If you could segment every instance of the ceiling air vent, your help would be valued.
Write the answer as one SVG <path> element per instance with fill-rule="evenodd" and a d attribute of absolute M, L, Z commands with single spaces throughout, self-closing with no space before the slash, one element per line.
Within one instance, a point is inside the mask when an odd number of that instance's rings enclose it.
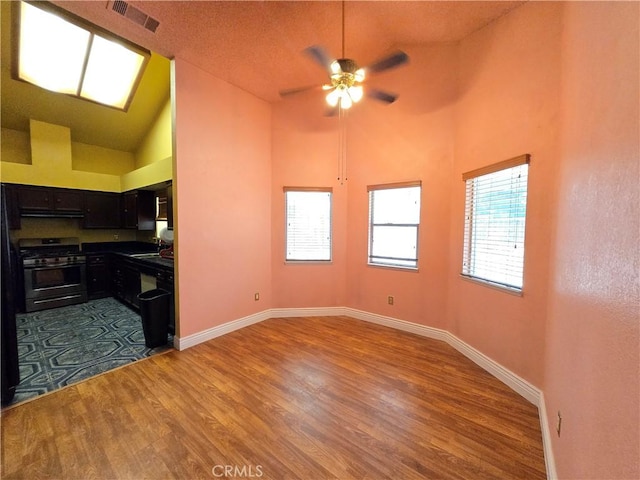
<path fill-rule="evenodd" d="M 108 8 L 150 31 L 155 33 L 159 25 L 159 21 L 149 16 L 137 8 L 129 4 L 128 2 L 120 0 L 115 0 L 108 3 Z"/>

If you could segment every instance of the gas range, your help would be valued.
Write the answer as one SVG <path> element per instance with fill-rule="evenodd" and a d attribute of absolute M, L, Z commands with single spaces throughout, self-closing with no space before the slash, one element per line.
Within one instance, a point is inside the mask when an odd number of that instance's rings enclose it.
<path fill-rule="evenodd" d="M 19 240 L 19 250 L 24 266 L 70 265 L 84 263 L 86 260 L 85 255 L 80 252 L 80 243 L 78 238 L 72 237 L 64 238 L 45 238 L 39 239 L 31 238 Z"/>
<path fill-rule="evenodd" d="M 25 288 L 25 310 L 29 312 L 49 308 L 86 302 L 87 298 L 86 285 L 86 257 L 80 250 L 80 243 L 78 238 L 69 237 L 63 238 L 20 239 L 18 243 Z"/>

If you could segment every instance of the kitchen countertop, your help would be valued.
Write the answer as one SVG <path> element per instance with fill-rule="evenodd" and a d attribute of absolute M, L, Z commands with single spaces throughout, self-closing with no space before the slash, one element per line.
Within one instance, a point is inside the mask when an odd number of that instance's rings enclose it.
<path fill-rule="evenodd" d="M 174 260 L 158 256 L 138 256 L 142 254 L 150 254 L 157 253 L 157 245 L 144 242 L 130 242 L 106 242 L 82 243 L 82 251 L 86 254 L 103 254 L 107 253 L 116 254 L 138 263 L 156 267 L 160 267 L 166 270 L 173 270 L 174 266 Z"/>
<path fill-rule="evenodd" d="M 138 256 L 140 252 L 114 252 L 110 252 L 127 258 L 143 264 L 158 266 L 167 269 L 173 270 L 174 266 L 174 262 L 173 259 L 164 258 L 159 256 L 146 256 L 142 257 Z"/>

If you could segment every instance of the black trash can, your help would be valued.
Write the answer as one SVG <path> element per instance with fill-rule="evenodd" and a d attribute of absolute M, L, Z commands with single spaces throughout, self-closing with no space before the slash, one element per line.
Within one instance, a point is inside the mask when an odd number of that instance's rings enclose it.
<path fill-rule="evenodd" d="M 138 295 L 140 311 L 145 341 L 145 345 L 149 348 L 154 348 L 166 345 L 168 340 L 170 293 L 162 289 L 152 289 Z"/>

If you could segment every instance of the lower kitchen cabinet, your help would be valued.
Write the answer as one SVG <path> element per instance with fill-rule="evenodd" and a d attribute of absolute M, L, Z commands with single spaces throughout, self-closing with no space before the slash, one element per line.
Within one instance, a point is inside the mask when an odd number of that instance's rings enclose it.
<path fill-rule="evenodd" d="M 111 266 L 110 270 L 111 274 L 112 293 L 114 297 L 125 303 L 137 311 L 139 310 L 139 303 L 138 296 L 141 292 L 140 271 L 130 262 L 118 256 L 113 256 L 111 262 Z"/>
<path fill-rule="evenodd" d="M 175 336 L 175 308 L 174 281 L 174 276 L 173 272 L 162 270 L 158 270 L 156 273 L 156 284 L 157 288 L 163 289 L 171 294 L 170 298 L 169 327 L 169 332 Z"/>
<path fill-rule="evenodd" d="M 141 275 L 155 279 L 156 287 L 170 293 L 169 332 L 175 335 L 175 315 L 174 274 L 172 270 L 158 266 L 140 259 L 133 259 L 120 254 L 113 253 L 111 254 L 87 254 L 87 262 L 89 287 L 94 284 L 93 294 L 103 296 L 112 296 L 136 311 L 140 312 L 140 304 L 138 296 L 142 290 Z M 89 296 L 93 290 L 89 289 Z M 101 275 L 102 281 L 97 277 Z"/>
<path fill-rule="evenodd" d="M 107 259 L 109 257 L 105 254 L 87 254 L 86 258 L 87 260 L 87 291 L 89 299 L 96 299 L 110 296 L 110 277 Z"/>

